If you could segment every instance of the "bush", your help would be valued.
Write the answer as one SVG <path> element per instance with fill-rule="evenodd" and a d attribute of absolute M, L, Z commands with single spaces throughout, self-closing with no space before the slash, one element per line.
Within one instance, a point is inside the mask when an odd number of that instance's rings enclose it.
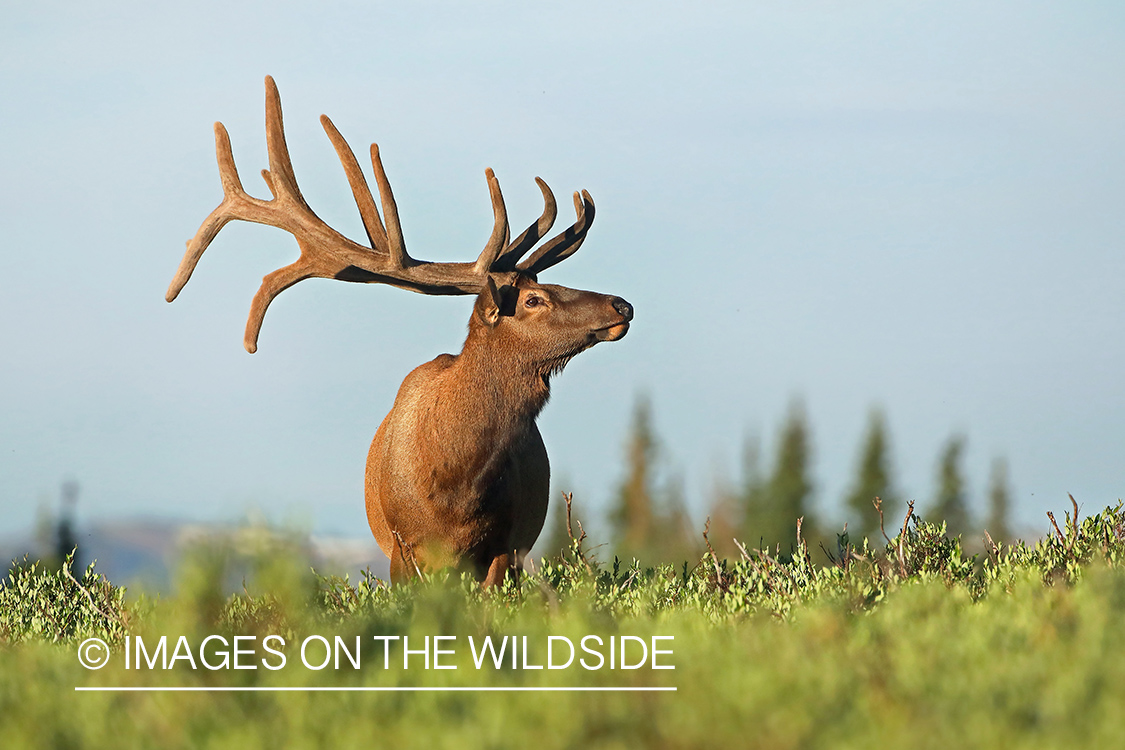
<path fill-rule="evenodd" d="M 78 580 L 30 566 L 14 572 L 0 591 L 0 733 L 6 746 L 313 746 L 538 747 L 869 747 L 875 745 L 1007 747 L 1109 746 L 1120 732 L 1120 706 L 1125 705 L 1125 516 L 1120 505 L 1080 522 L 1074 513 L 1036 544 L 993 545 L 981 556 L 965 557 L 959 540 L 909 513 L 898 534 L 879 545 L 842 538 L 820 566 L 803 543 L 788 562 L 765 550 L 746 550 L 734 561 L 709 553 L 694 565 L 646 567 L 635 561 L 600 566 L 575 540 L 568 552 L 501 590 L 484 591 L 470 579 L 445 572 L 395 588 L 367 576 L 357 582 L 314 575 L 284 549 L 264 552 L 249 568 L 242 593 L 221 595 L 231 557 L 208 547 L 181 574 L 179 591 L 169 599 L 126 606 L 123 592 L 89 570 Z M 537 670 L 476 665 L 463 644 L 448 660 L 457 670 L 401 669 L 402 649 L 391 647 L 391 669 L 384 668 L 382 646 L 365 654 L 360 668 L 308 670 L 297 664 L 297 641 L 312 633 L 371 644 L 373 636 L 410 637 L 413 649 L 427 636 L 526 636 L 540 662 L 546 637 L 670 636 L 672 670 Z M 91 633 L 118 644 L 126 634 L 154 643 L 162 635 L 199 642 L 207 634 L 284 636 L 290 662 L 281 670 L 125 669 L 119 660 L 96 672 L 79 667 L 72 644 Z M 75 686 L 182 687 L 676 687 L 678 692 L 555 692 L 551 693 L 421 692 L 75 693 Z"/>
<path fill-rule="evenodd" d="M 7 579 L 0 586 L 0 644 L 36 641 L 68 644 L 94 635 L 111 642 L 120 642 L 128 630 L 131 614 L 124 602 L 124 589 L 113 585 L 101 575 L 94 572 L 95 562 L 90 564 L 79 579 L 70 572 L 74 557 L 72 552 L 57 571 L 45 570 L 39 561 L 29 563 L 26 556 L 22 563 L 13 563 Z"/>

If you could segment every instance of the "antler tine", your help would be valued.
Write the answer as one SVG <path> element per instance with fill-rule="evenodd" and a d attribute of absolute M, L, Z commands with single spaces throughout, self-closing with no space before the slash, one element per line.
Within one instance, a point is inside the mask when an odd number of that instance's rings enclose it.
<path fill-rule="evenodd" d="M 389 253 L 387 234 L 365 177 L 351 148 L 327 115 L 321 115 L 321 122 L 340 159 L 353 194 L 370 243 L 371 247 L 385 253 Z"/>
<path fill-rule="evenodd" d="M 494 215 L 494 225 L 492 233 L 489 239 L 474 265 L 474 273 L 482 276 L 492 269 L 495 262 L 508 241 L 510 232 L 505 204 L 499 182 L 491 168 L 487 168 L 485 172 L 487 182 L 489 187 Z"/>
<path fill-rule="evenodd" d="M 216 144 L 216 157 L 224 196 L 219 206 L 208 215 L 193 238 L 188 241 L 186 252 L 166 294 L 166 301 L 172 302 L 189 280 L 203 254 L 225 224 L 232 220 L 241 220 L 269 224 L 275 222 L 271 202 L 257 199 L 246 193 L 238 174 L 228 133 L 221 122 L 215 122 L 214 129 Z M 262 174 L 275 200 L 281 195 L 295 199 L 305 210 L 309 210 L 298 188 L 284 137 L 279 94 L 272 77 L 266 76 L 266 103 L 267 145 L 272 171 L 263 170 Z"/>
<path fill-rule="evenodd" d="M 544 210 L 538 220 L 527 228 L 517 239 L 506 247 L 503 253 L 492 266 L 492 271 L 503 272 L 509 272 L 515 270 L 517 264 L 524 254 L 530 250 L 551 228 L 557 216 L 557 205 L 553 194 L 548 185 L 540 178 L 536 176 L 535 180 L 542 192 L 544 203 Z"/>
<path fill-rule="evenodd" d="M 166 293 L 166 301 L 173 302 L 189 280 L 204 252 L 226 223 L 239 217 L 232 215 L 233 204 L 241 198 L 252 200 L 245 192 L 241 183 L 234 160 L 229 135 L 221 122 L 215 122 L 214 127 L 216 146 L 216 155 L 224 197 L 220 204 L 206 218 L 193 238 L 187 242 L 186 252 Z"/>
<path fill-rule="evenodd" d="M 297 261 L 265 276 L 261 285 L 253 299 L 244 335 L 244 346 L 247 352 L 252 354 L 256 352 L 259 333 L 268 307 L 275 297 L 289 287 L 305 279 L 317 275 L 311 263 L 306 261 L 304 253 L 302 257 Z"/>
<path fill-rule="evenodd" d="M 263 173 L 264 178 L 275 198 L 290 198 L 307 207 L 298 186 L 285 139 L 280 97 L 276 84 L 271 76 L 267 76 L 265 80 L 267 93 L 266 98 L 266 131 L 267 149 L 270 166 L 269 173 Z"/>
<path fill-rule="evenodd" d="M 536 274 L 559 263 L 574 254 L 580 247 L 595 217 L 595 206 L 589 193 L 584 190 L 580 194 L 576 191 L 573 196 L 577 219 L 574 224 L 539 248 L 530 256 L 518 265 L 516 269 L 532 274 Z"/>
<path fill-rule="evenodd" d="M 392 190 L 381 161 L 378 144 L 372 143 L 370 149 L 370 154 L 374 173 L 382 204 L 386 225 L 386 232 L 388 240 L 388 247 L 392 266 L 397 269 L 405 268 L 413 264 L 406 250 L 397 209 Z"/>

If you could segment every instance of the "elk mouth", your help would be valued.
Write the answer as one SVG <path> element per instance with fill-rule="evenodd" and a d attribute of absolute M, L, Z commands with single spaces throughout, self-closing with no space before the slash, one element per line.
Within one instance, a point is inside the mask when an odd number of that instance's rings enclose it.
<path fill-rule="evenodd" d="M 629 330 L 630 322 L 634 316 L 634 310 L 633 306 L 620 297 L 610 297 L 605 298 L 609 305 L 619 317 L 615 322 L 592 330 L 590 334 L 593 343 L 604 341 L 617 341 L 624 337 Z"/>
<path fill-rule="evenodd" d="M 592 333 L 596 341 L 615 341 L 619 340 L 625 336 L 629 329 L 629 322 L 628 320 L 617 323 L 594 330 Z"/>

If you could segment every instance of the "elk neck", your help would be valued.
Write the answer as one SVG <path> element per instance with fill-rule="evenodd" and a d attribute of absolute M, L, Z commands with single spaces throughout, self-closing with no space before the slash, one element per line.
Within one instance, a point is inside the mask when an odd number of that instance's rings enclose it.
<path fill-rule="evenodd" d="M 521 430 L 534 421 L 546 403 L 550 395 L 549 378 L 551 367 L 528 357 L 527 352 L 504 331 L 471 325 L 461 352 L 454 366 L 459 370 L 459 378 L 473 395 L 464 394 L 472 400 L 479 400 L 483 411 L 494 430 L 506 422 L 509 429 Z"/>
<path fill-rule="evenodd" d="M 534 421 L 548 399 L 549 391 L 546 379 L 518 355 L 501 346 L 504 342 L 493 335 L 496 331 L 478 329 L 471 327 L 460 355 L 453 358 L 443 375 L 437 399 L 450 407 L 443 410 L 437 431 L 432 434 L 434 454 L 443 456 L 435 479 L 439 487 L 473 486 L 476 492 L 482 492 L 493 484 L 507 466 L 511 452 L 525 440 L 534 429 Z"/>

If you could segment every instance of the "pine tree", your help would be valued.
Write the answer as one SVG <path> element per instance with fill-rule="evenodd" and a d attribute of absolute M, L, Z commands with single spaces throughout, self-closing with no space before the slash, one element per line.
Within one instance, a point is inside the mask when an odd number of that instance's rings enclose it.
<path fill-rule="evenodd" d="M 626 475 L 618 490 L 615 506 L 610 519 L 614 529 L 614 545 L 618 555 L 624 558 L 643 555 L 649 546 L 653 529 L 655 468 L 658 451 L 658 445 L 652 425 L 651 404 L 647 396 L 640 395 L 636 401 L 626 446 Z"/>
<path fill-rule="evenodd" d="M 1008 468 L 1007 461 L 1001 457 L 993 460 L 990 477 L 989 496 L 989 517 L 986 528 L 989 534 L 995 542 L 1009 542 L 1013 538 L 1009 520 L 1010 504 L 1010 492 L 1008 482 Z"/>
<path fill-rule="evenodd" d="M 741 532 L 738 536 L 745 546 L 752 548 L 772 547 L 779 539 L 777 535 L 781 532 L 773 518 L 774 508 L 768 493 L 768 484 L 761 467 L 761 450 L 757 439 L 748 439 L 744 442 L 742 468 L 742 483 L 740 492 L 741 510 Z"/>
<path fill-rule="evenodd" d="M 858 541 L 864 537 L 874 540 L 879 531 L 879 516 L 873 505 L 874 498 L 879 497 L 885 518 L 892 518 L 897 512 L 897 503 L 891 481 L 888 454 L 889 450 L 885 419 L 881 411 L 876 409 L 871 412 L 854 485 L 846 499 L 846 505 L 848 510 L 849 534 L 852 540 Z"/>
<path fill-rule="evenodd" d="M 809 477 L 810 443 L 806 416 L 802 405 L 794 403 L 782 432 L 774 473 L 770 481 L 770 492 L 779 509 L 778 518 L 787 528 L 781 539 L 782 551 L 791 550 L 796 543 L 796 520 L 807 515 L 813 486 Z"/>
<path fill-rule="evenodd" d="M 662 562 L 680 563 L 698 554 L 686 507 L 681 479 L 677 476 L 661 479 L 659 461 L 661 450 L 652 423 L 651 401 L 641 395 L 637 400 L 626 446 L 626 475 L 618 489 L 616 502 L 610 516 L 614 529 L 614 547 L 616 555 L 625 560 L 636 558 L 647 564 Z"/>
<path fill-rule="evenodd" d="M 813 490 L 809 474 L 810 442 L 805 411 L 798 402 L 791 406 L 779 437 L 775 467 L 767 482 L 748 481 L 744 491 L 745 507 L 744 538 L 754 546 L 780 547 L 782 555 L 790 554 L 796 543 L 796 519 L 805 517 L 805 530 L 809 532 L 815 524 L 809 513 L 809 501 Z"/>
<path fill-rule="evenodd" d="M 970 519 L 962 470 L 960 465 L 965 443 L 964 437 L 954 436 L 947 442 L 940 459 L 938 473 L 938 493 L 930 512 L 932 517 L 930 520 L 937 523 L 945 521 L 948 535 L 952 537 L 965 534 L 969 531 Z"/>

